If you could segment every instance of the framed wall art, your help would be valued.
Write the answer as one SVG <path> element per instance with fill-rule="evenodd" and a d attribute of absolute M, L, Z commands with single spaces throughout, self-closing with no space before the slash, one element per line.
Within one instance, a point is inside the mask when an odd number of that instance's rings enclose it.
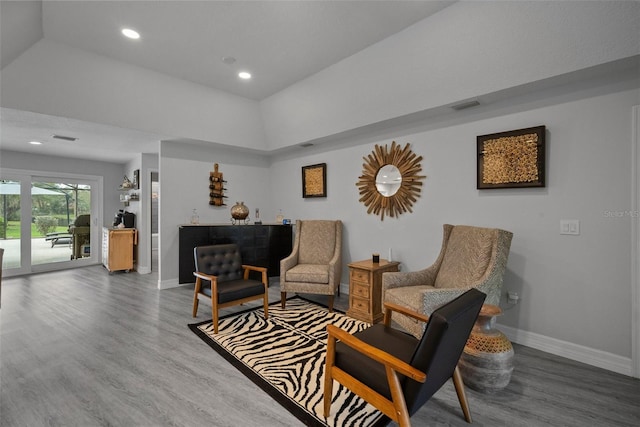
<path fill-rule="evenodd" d="M 545 126 L 538 126 L 529 128 L 478 136 L 477 141 L 477 189 L 540 187 L 545 187 Z"/>
<path fill-rule="evenodd" d="M 302 167 L 302 198 L 322 197 L 327 197 L 326 182 L 326 163 L 321 163 Z"/>

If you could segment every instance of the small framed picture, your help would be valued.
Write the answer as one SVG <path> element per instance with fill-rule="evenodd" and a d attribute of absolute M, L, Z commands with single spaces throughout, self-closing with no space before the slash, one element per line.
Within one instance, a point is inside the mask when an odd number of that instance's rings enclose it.
<path fill-rule="evenodd" d="M 326 182 L 326 163 L 321 163 L 302 167 L 302 198 L 322 197 L 327 197 Z"/>
<path fill-rule="evenodd" d="M 540 187 L 545 187 L 545 126 L 534 127 L 480 136 L 477 137 L 477 189 Z"/>
<path fill-rule="evenodd" d="M 135 169 L 133 175 L 133 189 L 139 189 L 139 177 L 140 171 L 139 169 Z"/>

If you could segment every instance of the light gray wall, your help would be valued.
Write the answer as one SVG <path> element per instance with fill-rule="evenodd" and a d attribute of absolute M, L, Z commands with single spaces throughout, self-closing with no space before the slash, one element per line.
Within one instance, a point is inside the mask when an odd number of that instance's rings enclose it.
<path fill-rule="evenodd" d="M 270 197 L 271 179 L 268 159 L 260 155 L 230 151 L 226 148 L 180 142 L 163 141 L 161 145 L 160 162 L 160 201 L 159 205 L 160 217 L 159 248 L 159 288 L 173 287 L 178 285 L 178 231 L 180 224 L 189 224 L 193 209 L 197 210 L 200 224 L 231 224 L 230 209 L 236 201 L 242 201 L 250 208 L 250 219 L 253 223 L 255 216 L 255 208 L 259 208 L 263 218 L 275 218 Z M 226 206 L 209 206 L 209 173 L 214 170 L 214 163 L 219 164 L 219 170 L 226 181 Z"/>
<path fill-rule="evenodd" d="M 631 211 L 632 149 L 632 107 L 640 103 L 640 90 L 619 90 L 613 87 L 606 93 L 584 93 L 571 99 L 561 97 L 552 105 L 524 107 L 516 112 L 354 145 L 345 140 L 345 148 L 282 156 L 273 160 L 271 165 L 247 166 L 238 158 L 220 161 L 220 168 L 229 182 L 230 204 L 241 199 L 252 209 L 259 205 L 267 221 L 282 210 L 286 218 L 297 219 L 328 218 L 344 221 L 343 285 L 348 283 L 347 263 L 368 258 L 373 251 L 387 255 L 389 247 L 406 272 L 428 267 L 440 251 L 443 223 L 498 227 L 512 231 L 514 235 L 504 289 L 518 291 L 523 298 L 516 307 L 503 303 L 505 314 L 499 321 L 507 328 L 545 340 L 592 352 L 615 369 L 628 370 L 631 356 L 631 216 L 616 217 L 615 212 Z M 203 153 L 184 156 L 188 159 L 161 156 L 161 287 L 177 285 L 177 240 L 179 224 L 187 222 L 192 209 L 197 207 L 201 222 L 229 223 L 229 210 L 207 206 L 207 178 L 217 156 L 212 152 L 209 161 L 203 161 Z M 547 127 L 547 188 L 492 190 L 476 190 L 476 136 L 543 124 Z M 376 216 L 366 214 L 355 184 L 362 170 L 363 157 L 369 154 L 376 144 L 389 144 L 393 139 L 402 144 L 410 143 L 413 150 L 424 157 L 422 164 L 426 178 L 421 197 L 414 206 L 414 212 L 382 221 Z M 327 162 L 327 198 L 303 199 L 301 195 L 301 166 Z M 561 219 L 580 219 L 581 234 L 576 236 L 559 235 Z"/>
<path fill-rule="evenodd" d="M 382 221 L 366 212 L 364 205 L 360 204 L 356 183 L 362 169 L 362 160 L 374 147 L 373 143 L 274 162 L 271 171 L 273 204 L 285 207 L 285 215 L 294 219 L 337 218 L 345 221 L 344 264 L 369 257 L 372 252 L 387 253 L 389 247 L 393 248 L 394 259 L 401 261 L 404 272 L 428 267 L 439 254 L 443 223 L 462 224 L 504 228 L 515 233 L 503 290 L 517 290 L 523 298 L 516 307 L 508 307 L 500 322 L 516 329 L 620 356 L 628 363 L 631 356 L 631 216 L 613 217 L 607 213 L 631 211 L 632 106 L 640 103 L 640 93 L 637 89 L 611 93 L 449 127 L 402 136 L 396 140 L 401 144 L 410 143 L 416 153 L 423 156 L 423 172 L 427 175 L 421 197 L 414 207 L 414 213 Z M 476 190 L 476 136 L 491 133 L 540 125 L 547 126 L 548 187 L 540 189 Z M 328 172 L 328 197 L 324 199 L 302 199 L 300 195 L 300 166 L 326 161 Z M 560 219 L 580 219 L 580 236 L 560 235 Z M 389 144 L 392 139 L 383 139 L 374 143 Z M 341 282 L 349 282 L 346 269 Z"/>

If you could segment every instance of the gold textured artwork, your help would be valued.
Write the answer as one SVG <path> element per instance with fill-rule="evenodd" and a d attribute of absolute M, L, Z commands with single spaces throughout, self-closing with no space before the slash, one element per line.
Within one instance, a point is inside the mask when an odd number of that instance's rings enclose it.
<path fill-rule="evenodd" d="M 478 188 L 544 187 L 544 174 L 545 126 L 539 127 L 524 129 L 496 134 L 479 136 L 477 141 L 478 157 Z"/>
<path fill-rule="evenodd" d="M 326 197 L 326 163 L 311 165 L 302 167 L 303 194 L 303 198 L 316 197 Z"/>
<path fill-rule="evenodd" d="M 422 171 L 421 163 L 422 157 L 412 152 L 408 143 L 402 149 L 394 140 L 389 149 L 387 145 L 382 146 L 376 145 L 372 153 L 362 159 L 364 160 L 362 174 L 356 184 L 359 188 L 360 200 L 367 208 L 367 213 L 379 215 L 383 221 L 385 216 L 397 217 L 403 213 L 412 212 L 412 206 L 417 200 L 421 191 L 422 181 L 426 176 L 417 174 Z M 401 179 L 400 186 L 393 195 L 386 196 L 381 193 L 376 185 L 376 180 L 380 169 L 388 165 L 394 166 L 398 169 Z"/>

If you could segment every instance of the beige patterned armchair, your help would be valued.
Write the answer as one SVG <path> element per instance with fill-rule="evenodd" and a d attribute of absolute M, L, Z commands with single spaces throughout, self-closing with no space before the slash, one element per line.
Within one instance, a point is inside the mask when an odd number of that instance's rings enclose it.
<path fill-rule="evenodd" d="M 383 301 L 398 304 L 428 316 L 438 307 L 452 300 L 471 288 L 476 288 L 488 295 L 484 303 L 496 305 L 500 302 L 501 290 L 513 233 L 504 230 L 460 225 L 456 226 L 445 224 L 441 251 L 436 261 L 428 268 L 414 272 L 384 273 L 382 278 L 383 294 Z M 424 330 L 423 325 L 405 316 L 396 316 L 394 320 L 419 339 Z"/>
<path fill-rule="evenodd" d="M 292 253 L 286 258 L 281 260 L 280 271 L 281 305 L 285 309 L 287 292 L 329 295 L 328 305 L 329 311 L 333 311 L 333 304 L 334 296 L 340 284 L 342 269 L 341 255 L 342 237 L 342 222 L 338 220 L 296 220 L 296 231 Z"/>

